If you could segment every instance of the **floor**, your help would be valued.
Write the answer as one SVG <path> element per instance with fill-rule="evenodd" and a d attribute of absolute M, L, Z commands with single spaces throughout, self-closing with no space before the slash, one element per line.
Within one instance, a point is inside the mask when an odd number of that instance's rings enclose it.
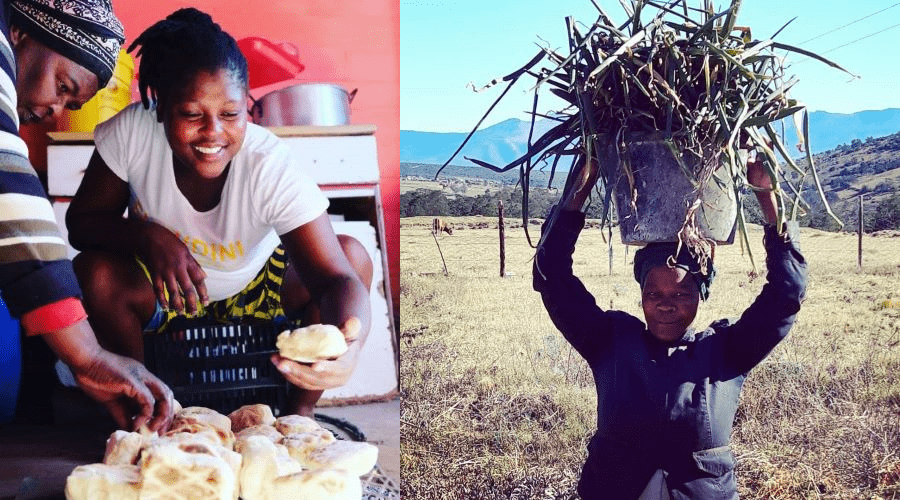
<path fill-rule="evenodd" d="M 0 500 L 64 500 L 63 490 L 68 473 L 77 465 L 97 462 L 102 459 L 104 442 L 115 426 L 99 407 L 85 403 L 83 395 L 57 390 L 52 397 L 54 424 L 34 425 L 34 418 L 19 419 L 16 423 L 0 426 Z M 365 436 L 365 440 L 379 447 L 378 469 L 385 478 L 372 473 L 372 484 L 389 485 L 385 491 L 398 493 L 394 495 L 372 496 L 370 498 L 399 498 L 400 468 L 399 398 L 389 401 L 348 406 L 318 408 L 316 413 L 342 422 L 344 427 L 359 431 Z"/>
<path fill-rule="evenodd" d="M 378 464 L 383 473 L 399 485 L 400 479 L 400 402 L 398 398 L 391 401 L 379 403 L 372 403 L 349 406 L 322 408 L 315 412 L 329 416 L 344 419 L 356 426 L 366 436 L 366 441 L 379 446 L 379 455 Z"/>

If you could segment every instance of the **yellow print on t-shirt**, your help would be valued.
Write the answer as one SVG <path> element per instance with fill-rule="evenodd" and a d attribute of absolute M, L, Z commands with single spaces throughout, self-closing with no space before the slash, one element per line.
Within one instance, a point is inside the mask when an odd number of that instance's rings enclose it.
<path fill-rule="evenodd" d="M 213 262 L 218 261 L 224 262 L 228 260 L 236 260 L 244 256 L 244 251 L 242 243 L 240 240 L 228 243 L 227 246 L 221 243 L 214 243 L 205 241 L 201 239 L 184 235 L 174 232 L 185 244 L 192 253 L 198 256 L 210 258 Z"/>

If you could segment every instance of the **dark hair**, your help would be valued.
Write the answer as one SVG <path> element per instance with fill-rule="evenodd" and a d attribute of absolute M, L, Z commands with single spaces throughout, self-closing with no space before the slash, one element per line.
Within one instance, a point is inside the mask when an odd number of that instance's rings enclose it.
<path fill-rule="evenodd" d="M 234 38 L 223 30 L 209 15 L 194 8 L 181 8 L 145 30 L 128 48 L 129 53 L 140 46 L 136 55 L 140 56 L 138 84 L 142 102 L 147 109 L 158 100 L 167 101 L 187 80 L 200 71 L 214 72 L 220 69 L 227 69 L 246 89 L 248 85 L 247 63 Z"/>

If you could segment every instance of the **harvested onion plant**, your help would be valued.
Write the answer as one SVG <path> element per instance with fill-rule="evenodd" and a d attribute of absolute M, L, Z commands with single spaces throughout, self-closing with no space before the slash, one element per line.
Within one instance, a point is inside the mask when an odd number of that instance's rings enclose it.
<path fill-rule="evenodd" d="M 603 201 L 604 222 L 608 224 L 614 166 L 603 164 L 598 153 L 604 144 L 614 144 L 623 160 L 631 137 L 652 134 L 663 138 L 693 185 L 696 210 L 703 185 L 731 178 L 737 201 L 746 182 L 746 155 L 738 155 L 740 149 L 756 150 L 772 179 L 779 208 L 779 223 L 788 217 L 795 218 L 803 205 L 803 185 L 811 179 L 829 214 L 837 220 L 828 205 L 817 176 L 810 148 L 805 146 L 807 165 L 802 168 L 792 159 L 782 138 L 781 119 L 792 117 L 801 145 L 808 143 L 808 124 L 805 106 L 787 94 L 798 79 L 786 76 L 785 51 L 810 57 L 844 71 L 839 65 L 808 51 L 771 40 L 753 40 L 750 29 L 735 25 L 742 0 L 733 0 L 727 10 L 716 13 L 708 0 L 699 9 L 689 6 L 687 0 L 677 0 L 664 4 L 645 0 L 621 1 L 628 18 L 616 24 L 597 2 L 592 0 L 599 14 L 592 26 L 579 25 L 567 17 L 568 51 L 562 53 L 544 46 L 526 65 L 476 91 L 507 81 L 507 86 L 445 166 L 454 158 L 493 108 L 520 79 L 534 79 L 534 100 L 527 152 L 506 166 L 496 166 L 467 156 L 468 161 L 501 173 L 518 167 L 523 190 L 523 222 L 528 220 L 529 175 L 534 167 L 551 168 L 551 181 L 562 158 L 573 164 L 562 195 L 566 196 L 589 162 L 597 162 L 601 169 L 596 193 Z M 715 243 L 701 236 L 690 210 L 678 238 L 696 251 L 708 255 Z M 569 105 L 551 117 L 537 114 L 537 103 L 545 88 Z M 534 122 L 539 116 L 556 121 L 555 125 L 539 138 L 534 138 Z M 738 209 L 738 224 L 742 243 L 749 249 L 743 209 Z M 797 174 L 786 177 L 778 158 Z M 680 152 L 695 156 L 697 162 L 683 162 Z M 785 200 L 792 196 L 791 213 L 785 214 Z M 642 195 L 632 181 L 630 198 Z M 631 168 L 626 161 L 622 167 L 629 180 Z"/>

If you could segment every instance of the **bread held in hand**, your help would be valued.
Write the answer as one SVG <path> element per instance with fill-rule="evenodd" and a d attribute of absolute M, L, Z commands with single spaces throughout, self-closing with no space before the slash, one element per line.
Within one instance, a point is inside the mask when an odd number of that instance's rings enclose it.
<path fill-rule="evenodd" d="M 287 330 L 278 335 L 276 345 L 281 356 L 303 363 L 312 363 L 319 360 L 336 358 L 342 355 L 349 349 L 342 331 L 334 325 L 316 324 L 291 331 Z"/>

